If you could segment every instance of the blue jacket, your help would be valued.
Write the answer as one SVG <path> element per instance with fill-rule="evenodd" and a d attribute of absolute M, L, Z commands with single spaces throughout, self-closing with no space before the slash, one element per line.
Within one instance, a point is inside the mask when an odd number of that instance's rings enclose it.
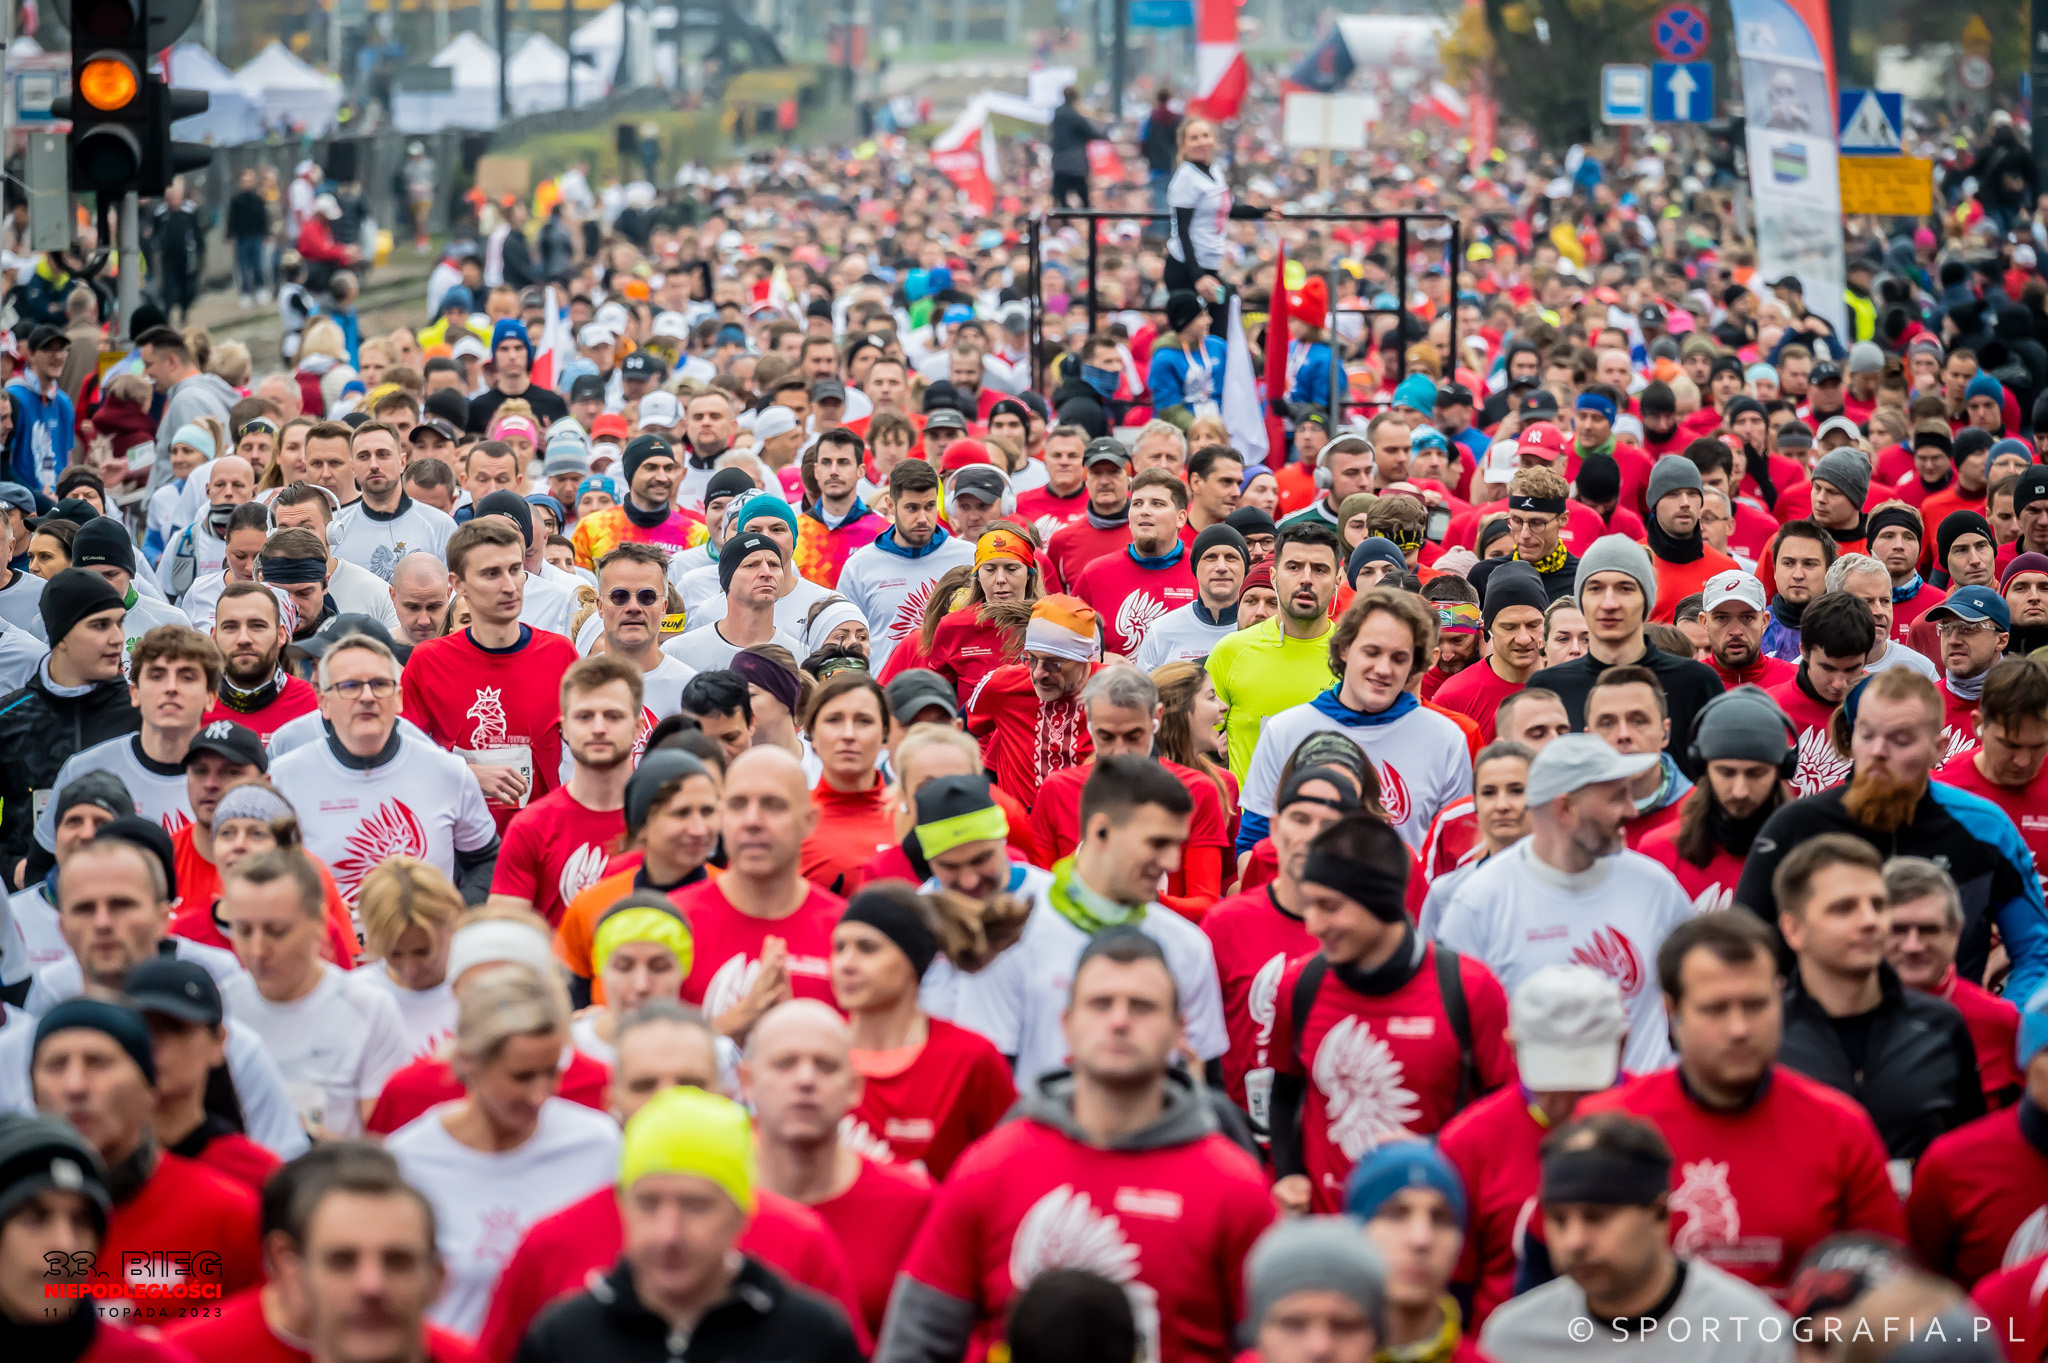
<path fill-rule="evenodd" d="M 45 398 L 32 381 L 11 382 L 6 390 L 17 399 L 19 414 L 7 461 L 9 481 L 53 497 L 57 478 L 70 463 L 75 444 L 74 412 L 70 399 L 58 388 Z"/>
<path fill-rule="evenodd" d="M 1293 384 L 1288 394 L 1288 401 L 1327 407 L 1330 401 L 1331 353 L 1327 343 L 1308 343 L 1304 357 L 1296 371 Z M 1340 399 L 1348 395 L 1348 378 L 1339 367 L 1337 382 Z"/>
<path fill-rule="evenodd" d="M 1154 345 L 1147 381 L 1155 413 L 1192 404 L 1197 398 L 1220 404 L 1227 350 L 1221 338 L 1212 335 L 1205 338 L 1200 347 L 1209 366 L 1208 393 L 1190 397 L 1186 391 L 1191 367 L 1188 355 L 1178 346 Z"/>

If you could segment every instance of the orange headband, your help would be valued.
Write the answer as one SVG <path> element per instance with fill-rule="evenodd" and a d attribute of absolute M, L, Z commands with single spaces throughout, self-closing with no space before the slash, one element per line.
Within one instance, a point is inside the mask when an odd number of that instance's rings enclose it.
<path fill-rule="evenodd" d="M 1004 529 L 993 529 L 983 534 L 976 542 L 974 564 L 977 568 L 984 563 L 996 559 L 1010 559 L 1030 567 L 1035 566 L 1035 551 L 1027 539 L 1017 533 Z"/>

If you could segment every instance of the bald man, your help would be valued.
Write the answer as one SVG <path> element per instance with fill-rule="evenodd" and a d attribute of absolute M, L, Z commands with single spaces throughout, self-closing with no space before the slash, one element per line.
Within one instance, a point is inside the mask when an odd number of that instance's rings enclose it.
<path fill-rule="evenodd" d="M 729 864 L 723 876 L 679 890 L 673 897 L 691 924 L 696 948 L 682 997 L 703 1010 L 720 1034 L 740 1041 L 771 1007 L 799 996 L 830 1004 L 831 937 L 845 901 L 805 881 L 800 874 L 800 850 L 819 820 L 800 761 L 781 747 L 753 747 L 734 758 L 726 777 L 720 824 Z"/>
<path fill-rule="evenodd" d="M 279 424 L 301 415 L 303 410 L 302 391 L 290 375 L 280 372 L 275 372 L 264 377 L 257 386 L 253 395 L 276 403 L 280 410 Z"/>
<path fill-rule="evenodd" d="M 805 997 L 777 1005 L 756 1022 L 740 1066 L 741 1086 L 755 1113 L 759 1181 L 763 1186 L 817 1211 L 838 1238 L 850 1265 L 869 1330 L 879 1331 L 890 1289 L 931 1201 L 931 1182 L 919 1173 L 867 1157 L 840 1139 L 841 1122 L 859 1099 L 862 1081 L 851 1058 L 851 1032 L 834 1007 Z"/>
<path fill-rule="evenodd" d="M 437 555 L 424 551 L 405 554 L 394 568 L 388 592 L 403 634 L 410 643 L 417 644 L 441 635 L 450 599 L 449 575 L 445 563 Z"/>

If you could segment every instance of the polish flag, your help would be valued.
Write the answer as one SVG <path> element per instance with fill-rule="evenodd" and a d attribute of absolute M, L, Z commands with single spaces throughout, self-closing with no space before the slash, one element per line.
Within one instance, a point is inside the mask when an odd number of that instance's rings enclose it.
<path fill-rule="evenodd" d="M 567 306 L 553 284 L 545 289 L 546 320 L 541 340 L 534 350 L 530 373 L 531 381 L 545 389 L 553 389 L 555 372 L 576 355 L 573 331 L 568 318 Z"/>
<path fill-rule="evenodd" d="M 974 99 L 951 126 L 932 140 L 931 163 L 961 192 L 966 195 L 975 212 L 985 216 L 993 212 L 996 186 L 1000 179 L 1000 170 L 987 107 L 980 99 Z"/>
<path fill-rule="evenodd" d="M 1238 0 L 1196 0 L 1197 12 L 1196 85 L 1199 94 L 1189 103 L 1192 110 L 1212 120 L 1235 119 L 1248 89 L 1248 70 L 1239 41 L 1237 22 Z"/>
<path fill-rule="evenodd" d="M 1438 79 L 1433 81 L 1428 91 L 1414 103 L 1416 110 L 1426 116 L 1434 117 L 1454 127 L 1465 127 L 1471 112 L 1466 96 L 1442 80 Z"/>

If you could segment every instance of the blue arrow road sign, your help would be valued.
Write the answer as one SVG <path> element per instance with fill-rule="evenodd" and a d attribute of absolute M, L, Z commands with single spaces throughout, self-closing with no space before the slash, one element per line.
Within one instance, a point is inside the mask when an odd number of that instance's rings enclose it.
<path fill-rule="evenodd" d="M 1838 93 L 1840 149 L 1844 155 L 1902 155 L 1903 95 L 1895 92 L 1844 88 Z"/>
<path fill-rule="evenodd" d="M 1713 116 L 1715 105 L 1713 67 L 1707 62 L 1657 63 L 1652 67 L 1651 118 L 1653 122 L 1666 123 L 1704 122 Z"/>
<path fill-rule="evenodd" d="M 1640 124 L 1649 121 L 1649 68 L 1632 64 L 1609 64 L 1602 67 L 1602 122 L 1612 125 Z"/>

